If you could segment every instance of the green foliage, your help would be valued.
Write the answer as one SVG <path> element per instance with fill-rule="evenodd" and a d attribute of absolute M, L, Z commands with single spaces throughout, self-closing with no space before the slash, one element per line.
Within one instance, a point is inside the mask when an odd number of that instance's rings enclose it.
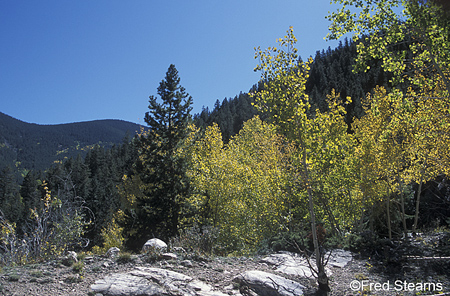
<path fill-rule="evenodd" d="M 13 169 L 8 166 L 1 169 L 0 174 L 0 208 L 3 212 L 5 218 L 9 221 L 20 224 L 22 221 L 22 212 L 23 208 L 22 199 L 19 193 L 19 187 L 16 182 Z"/>
<path fill-rule="evenodd" d="M 374 249 L 379 239 L 376 233 L 369 231 L 365 231 L 360 233 L 356 233 L 350 232 L 345 234 L 342 240 L 344 250 L 347 249 L 357 253 L 362 252 L 369 252 Z"/>
<path fill-rule="evenodd" d="M 123 234 L 123 228 L 118 225 L 114 217 L 111 222 L 106 227 L 102 229 L 100 235 L 103 241 L 103 247 L 95 246 L 93 247 L 92 252 L 96 254 L 103 254 L 111 248 L 116 247 L 120 249 L 123 247 L 124 238 L 122 232 Z M 120 216 L 121 212 L 118 212 Z"/>
<path fill-rule="evenodd" d="M 61 191 L 60 196 L 62 200 L 54 196 L 48 188 L 45 181 L 42 186 L 45 194 L 42 200 L 42 209 L 31 209 L 31 224 L 23 235 L 18 235 L 16 231 L 16 223 L 9 223 L 1 214 L 1 238 L 3 251 L 1 255 L 1 263 L 6 265 L 23 264 L 31 262 L 55 258 L 72 248 L 80 247 L 83 242 L 82 236 L 87 222 L 85 222 L 80 209 L 70 195 L 69 191 Z"/>
<path fill-rule="evenodd" d="M 117 263 L 122 264 L 131 263 L 133 260 L 131 253 L 127 252 L 121 252 L 116 260 Z"/>
<path fill-rule="evenodd" d="M 9 274 L 7 278 L 8 281 L 14 282 L 18 282 L 20 279 L 20 274 L 19 274 L 15 272 L 14 272 L 10 274 Z"/>
<path fill-rule="evenodd" d="M 82 246 L 84 229 L 88 224 L 84 219 L 79 208 L 74 201 L 71 201 L 70 192 L 61 193 L 60 195 L 63 200 L 51 195 L 51 191 L 48 188 L 45 182 L 42 185 L 45 191 L 45 195 L 42 200 L 43 206 L 41 210 L 31 210 L 31 217 L 34 223 L 26 237 L 32 245 L 32 256 L 37 259 L 48 259 L 60 256 L 69 249 Z"/>
<path fill-rule="evenodd" d="M 418 0 L 408 1 L 404 0 L 358 1 L 336 0 L 342 7 L 336 12 L 331 13 L 327 18 L 332 22 L 328 39 L 337 39 L 347 33 L 353 33 L 354 40 L 363 40 L 358 45 L 358 55 L 355 70 L 364 70 L 368 68 L 367 61 L 374 59 L 379 59 L 383 61 L 383 68 L 387 71 L 393 73 L 392 83 L 396 84 L 406 81 L 418 87 L 435 85 L 437 80 L 443 81 L 446 89 L 442 96 L 448 96 L 450 89 L 448 69 L 450 65 L 449 19 L 441 7 L 432 1 L 422 1 Z M 426 73 L 426 77 L 418 77 L 417 73 Z"/>
<path fill-rule="evenodd" d="M 214 124 L 206 129 L 202 136 L 198 135 L 199 131 L 192 133 L 192 137 L 188 140 L 189 144 L 183 153 L 187 154 L 190 161 L 188 175 L 191 180 L 192 194 L 188 201 L 194 216 L 182 222 L 188 225 L 195 223 L 202 225 L 210 225 L 219 229 L 216 248 L 220 248 L 225 253 L 235 252 L 250 253 L 255 251 L 261 240 L 277 233 L 289 219 L 289 203 L 284 194 L 288 181 L 287 174 L 288 154 L 291 148 L 276 132 L 274 126 L 263 122 L 257 116 L 244 123 L 243 129 L 224 146 L 219 128 Z"/>
<path fill-rule="evenodd" d="M 134 134 L 139 130 L 140 126 L 134 123 L 118 120 L 98 120 L 86 122 L 52 125 L 40 125 L 28 123 L 18 120 L 0 112 L 0 168 L 7 166 L 13 167 L 22 173 L 25 169 L 24 177 L 26 174 L 26 170 L 46 170 L 56 161 L 61 163 L 65 159 L 75 157 L 79 154 L 85 155 L 92 146 L 96 144 L 109 148 L 120 143 L 127 133 Z"/>
<path fill-rule="evenodd" d="M 313 110 L 306 93 L 305 85 L 308 78 L 312 59 L 305 62 L 298 61 L 297 51 L 295 44 L 297 40 L 291 27 L 285 37 L 279 40 L 279 47 L 270 47 L 264 51 L 258 48 L 255 57 L 260 60 L 260 64 L 254 69 L 262 71 L 261 79 L 264 83 L 264 89 L 254 94 L 256 107 L 272 115 L 271 119 L 276 125 L 279 131 L 297 147 L 293 161 L 293 172 L 295 191 L 300 196 L 306 196 L 312 200 L 313 194 L 319 207 L 315 207 L 316 214 L 327 220 L 335 231 L 352 223 L 359 213 L 354 209 L 359 199 L 352 181 L 352 168 L 354 164 L 353 151 L 355 143 L 352 135 L 347 133 L 347 126 L 345 122 L 345 105 L 352 100 L 348 97 L 345 102 L 340 101 L 340 96 L 333 91 L 328 97 L 326 111 Z"/>
<path fill-rule="evenodd" d="M 370 67 L 369 63 L 375 59 L 381 61 L 384 71 L 391 73 L 392 90 L 381 87 L 376 87 L 372 95 L 368 95 L 365 104 L 366 115 L 355 123 L 354 129 L 361 144 L 357 151 L 361 160 L 359 169 L 362 195 L 367 207 L 384 195 L 388 233 L 391 239 L 396 216 L 400 215 L 403 231 L 407 233 L 407 214 L 405 208 L 404 184 L 414 182 L 418 184 L 413 231 L 417 228 L 418 222 L 422 184 L 442 174 L 448 174 L 449 163 L 447 153 L 441 147 L 448 147 L 448 135 L 450 125 L 448 121 L 448 99 L 450 91 L 449 75 L 450 61 L 449 17 L 435 1 L 406 1 L 394 0 L 372 1 L 353 1 L 337 0 L 343 7 L 327 17 L 332 22 L 328 39 L 336 39 L 347 33 L 354 33 L 353 38 L 357 43 L 357 54 L 354 71 L 367 71 Z M 398 193 L 399 210 L 392 213 L 390 197 L 392 193 Z"/>
<path fill-rule="evenodd" d="M 0 247 L 2 251 L 0 257 L 0 264 L 10 266 L 14 265 L 23 264 L 27 262 L 28 258 L 28 250 L 27 246 L 22 243 L 18 236 L 16 232 L 16 224 L 8 222 L 4 217 L 3 213 L 0 212 L 1 233 L 0 234 Z"/>
<path fill-rule="evenodd" d="M 84 263 L 83 261 L 79 261 L 72 264 L 72 271 L 79 274 L 82 274 L 84 269 Z"/>
<path fill-rule="evenodd" d="M 130 226 L 127 230 L 131 234 L 128 241 L 130 248 L 139 249 L 147 238 L 156 235 L 163 238 L 167 238 L 177 234 L 182 206 L 189 192 L 188 181 L 186 177 L 186 157 L 178 152 L 188 134 L 188 124 L 191 119 L 190 115 L 192 99 L 181 85 L 177 70 L 174 65 L 170 65 L 164 80 L 160 84 L 157 90 L 160 100 L 155 96 L 149 96 L 149 110 L 145 115 L 145 120 L 149 127 L 149 131 L 142 133 L 139 137 L 139 155 L 135 168 L 135 177 L 128 178 L 124 176 L 124 185 L 121 191 L 127 218 Z M 127 183 L 127 179 L 132 181 Z"/>
<path fill-rule="evenodd" d="M 221 247 L 217 242 L 219 235 L 219 228 L 207 225 L 200 228 L 196 223 L 194 226 L 180 230 L 179 235 L 171 240 L 171 245 L 174 247 L 181 247 L 185 250 L 190 253 L 199 254 L 205 254 L 209 255 L 222 253 Z"/>
<path fill-rule="evenodd" d="M 305 250 L 309 248 L 307 239 L 308 231 L 306 230 L 302 230 L 298 229 L 297 231 L 293 231 L 283 232 L 271 238 L 267 242 L 267 246 L 264 246 L 268 252 L 288 251 L 297 253 Z"/>
<path fill-rule="evenodd" d="M 252 105 L 253 100 L 248 93 L 241 93 L 238 95 L 230 99 L 225 98 L 221 103 L 217 100 L 212 111 L 207 107 L 202 109 L 202 112 L 194 115 L 194 122 L 197 127 L 201 128 L 205 128 L 215 123 L 218 125 L 221 131 L 224 143 L 228 143 L 231 137 L 237 134 L 240 130 L 245 122 L 253 117 L 257 114 L 256 110 Z"/>
<path fill-rule="evenodd" d="M 295 250 L 294 241 L 302 248 L 308 248 L 302 240 L 307 234 L 299 225 L 317 217 L 330 232 L 329 245 L 341 245 L 355 251 L 378 246 L 378 237 L 390 237 L 411 226 L 414 213 L 413 232 L 419 224 L 420 210 L 432 217 L 431 209 L 421 209 L 421 195 L 429 181 L 450 174 L 450 128 L 448 102 L 450 71 L 449 17 L 432 1 L 381 0 L 371 1 L 335 0 L 343 7 L 328 17 L 332 22 L 328 39 L 336 39 L 347 33 L 354 32 L 354 41 L 315 55 L 315 60 L 301 61 L 295 46 L 297 40 L 291 27 L 277 46 L 262 50 L 257 47 L 255 57 L 260 61 L 255 71 L 261 71 L 261 80 L 250 93 L 217 102 L 211 112 L 206 108 L 194 118 L 198 128 L 191 125 L 190 114 L 192 100 L 182 87 L 175 66 L 171 65 L 157 91 L 159 98 L 151 95 L 145 119 L 150 128 L 130 142 L 126 138 L 121 145 L 106 150 L 102 145 L 90 146 L 88 130 L 108 131 L 107 138 L 116 133 L 102 121 L 89 124 L 81 124 L 47 127 L 31 126 L 0 114 L 0 134 L 8 145 L 0 143 L 0 164 L 11 163 L 15 169 L 4 168 L 0 173 L 0 191 L 2 264 L 11 265 L 55 257 L 67 250 L 80 247 L 83 236 L 95 244 L 93 251 L 101 253 L 114 246 L 122 249 L 126 233 L 126 246 L 138 250 L 149 236 L 174 237 L 173 243 L 200 254 L 242 254 L 270 248 Z M 86 157 L 69 158 L 55 164 L 44 173 L 23 170 L 33 164 L 38 168 L 49 159 L 61 159 L 75 151 L 81 151 Z M 62 136 L 57 150 L 36 139 L 31 130 L 37 134 Z M 19 129 L 25 132 L 21 160 L 13 149 L 20 146 L 12 140 Z M 68 130 L 83 138 L 77 144 L 67 138 Z M 18 168 L 25 178 L 19 188 L 15 172 Z M 147 257 L 157 259 L 159 254 L 150 252 Z M 254 116 L 258 111 L 267 123 Z M 48 151 L 58 151 L 50 156 Z"/>

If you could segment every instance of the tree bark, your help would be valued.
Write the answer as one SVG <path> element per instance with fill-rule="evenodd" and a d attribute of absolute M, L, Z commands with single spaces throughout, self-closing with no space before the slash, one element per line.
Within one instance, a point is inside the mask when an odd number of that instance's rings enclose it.
<path fill-rule="evenodd" d="M 387 199 L 386 205 L 387 213 L 387 220 L 388 234 L 389 240 L 392 240 L 392 235 L 390 211 L 390 194 L 389 185 L 387 184 Z"/>
<path fill-rule="evenodd" d="M 311 218 L 311 228 L 316 259 L 317 273 L 317 279 L 319 287 L 319 291 L 321 294 L 325 294 L 330 291 L 327 274 L 326 274 L 324 265 L 323 263 L 318 241 L 316 224 L 315 217 L 314 206 L 308 168 L 306 151 L 307 150 L 303 149 L 303 154 L 302 161 L 304 172 L 305 180 L 307 188 L 309 207 L 310 214 Z"/>
<path fill-rule="evenodd" d="M 417 228 L 418 219 L 419 213 L 420 200 L 422 188 L 422 185 L 423 181 L 421 177 L 419 184 L 417 196 L 416 200 L 415 213 L 413 228 L 412 229 L 413 233 L 415 233 Z"/>

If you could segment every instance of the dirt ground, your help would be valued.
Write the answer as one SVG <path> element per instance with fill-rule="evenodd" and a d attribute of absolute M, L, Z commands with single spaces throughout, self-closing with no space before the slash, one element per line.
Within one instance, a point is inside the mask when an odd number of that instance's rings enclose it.
<path fill-rule="evenodd" d="M 125 272 L 133 269 L 137 266 L 159 267 L 182 273 L 207 283 L 222 291 L 231 291 L 224 288 L 234 284 L 232 279 L 240 273 L 249 270 L 259 270 L 275 273 L 273 266 L 260 262 L 263 256 L 249 257 L 187 257 L 175 259 L 149 261 L 145 255 L 133 255 L 122 263 L 117 259 L 109 259 L 103 256 L 85 256 L 76 267 L 63 265 L 59 259 L 48 262 L 17 267 L 3 267 L 0 273 L 0 295 L 21 295 L 25 296 L 62 295 L 94 295 L 91 291 L 90 287 L 95 281 L 113 273 Z M 382 261 L 378 258 L 364 257 L 358 254 L 354 254 L 353 260 L 343 268 L 331 267 L 330 284 L 331 291 L 328 295 L 434 295 L 439 294 L 450 295 L 450 259 L 439 259 L 435 258 L 423 259 L 405 259 L 405 257 Z M 316 288 L 315 281 L 310 279 L 300 279 L 279 274 L 297 281 L 306 286 L 305 295 L 314 295 Z M 192 266 L 187 267 L 182 264 L 182 259 L 190 259 Z M 236 289 L 235 294 L 240 293 Z"/>

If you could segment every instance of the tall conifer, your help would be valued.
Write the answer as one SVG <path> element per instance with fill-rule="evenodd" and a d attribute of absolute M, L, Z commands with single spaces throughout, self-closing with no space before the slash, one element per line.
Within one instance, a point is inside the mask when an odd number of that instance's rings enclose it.
<path fill-rule="evenodd" d="M 182 155 L 177 154 L 177 150 L 187 135 L 188 124 L 191 119 L 190 115 L 192 99 L 181 85 L 177 70 L 173 64 L 169 67 L 164 80 L 160 84 L 157 90 L 160 99 L 153 95 L 149 97 L 149 110 L 145 115 L 145 121 L 151 129 L 140 137 L 141 151 L 141 163 L 144 173 L 141 177 L 146 185 L 145 198 L 140 200 L 141 215 L 143 235 L 158 235 L 164 237 L 175 235 L 177 231 L 181 207 L 188 193 L 188 184 L 185 172 L 185 161 Z"/>

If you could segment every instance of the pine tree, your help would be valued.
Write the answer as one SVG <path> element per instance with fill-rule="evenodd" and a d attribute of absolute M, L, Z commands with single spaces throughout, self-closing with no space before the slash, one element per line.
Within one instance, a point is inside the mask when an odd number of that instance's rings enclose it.
<path fill-rule="evenodd" d="M 20 218 L 22 218 L 22 214 L 23 206 L 21 198 L 19 192 L 19 187 L 17 183 L 14 171 L 11 167 L 7 166 L 0 171 L 0 209 L 4 213 L 7 220 L 11 222 L 20 222 Z"/>
<path fill-rule="evenodd" d="M 176 234 L 178 227 L 180 210 L 188 192 L 188 184 L 186 176 L 185 159 L 177 151 L 188 134 L 188 123 L 192 120 L 190 115 L 192 99 L 181 85 L 177 70 L 174 65 L 170 65 L 164 80 L 160 82 L 157 92 L 160 97 L 160 103 L 155 95 L 149 96 L 149 110 L 145 115 L 145 120 L 150 128 L 149 132 L 140 136 L 140 165 L 142 169 L 141 178 L 146 185 L 144 192 L 145 197 L 137 201 L 136 211 L 140 220 L 137 225 L 141 228 L 138 232 L 140 236 L 158 235 L 166 238 Z"/>
<path fill-rule="evenodd" d="M 41 173 L 30 170 L 25 176 L 20 187 L 20 195 L 22 198 L 23 206 L 24 204 L 23 219 L 24 221 L 28 219 L 30 215 L 30 209 L 38 209 L 40 206 L 41 197 L 41 193 L 39 189 L 41 182 L 40 178 Z"/>

